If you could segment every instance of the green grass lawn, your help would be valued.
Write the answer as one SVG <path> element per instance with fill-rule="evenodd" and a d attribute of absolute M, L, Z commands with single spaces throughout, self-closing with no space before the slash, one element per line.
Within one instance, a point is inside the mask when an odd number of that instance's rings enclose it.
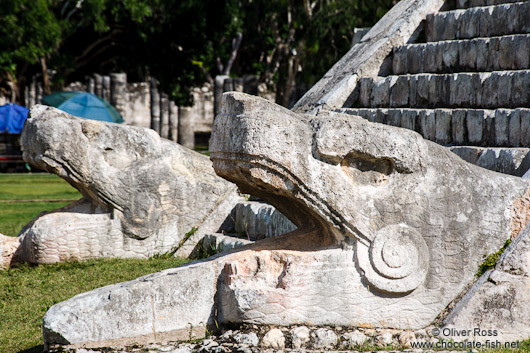
<path fill-rule="evenodd" d="M 0 271 L 0 352 L 5 353 L 30 352 L 35 353 L 43 351 L 42 326 L 42 319 L 47 310 L 54 304 L 70 298 L 77 294 L 109 284 L 131 280 L 140 276 L 165 269 L 179 266 L 187 261 L 176 258 L 154 258 L 149 260 L 131 259 L 120 259 L 92 260 L 81 262 L 72 262 L 49 265 L 29 266 L 25 265 L 5 271 Z"/>
<path fill-rule="evenodd" d="M 11 236 L 17 236 L 22 228 L 41 212 L 53 210 L 64 206 L 82 197 L 79 192 L 58 176 L 50 174 L 0 174 L 0 233 Z"/>

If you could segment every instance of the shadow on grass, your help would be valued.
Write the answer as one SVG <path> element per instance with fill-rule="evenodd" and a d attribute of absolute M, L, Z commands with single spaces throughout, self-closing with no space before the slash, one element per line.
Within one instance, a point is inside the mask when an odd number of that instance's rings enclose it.
<path fill-rule="evenodd" d="M 39 345 L 28 349 L 17 352 L 18 353 L 42 353 L 44 351 L 44 347 L 43 345 Z"/>

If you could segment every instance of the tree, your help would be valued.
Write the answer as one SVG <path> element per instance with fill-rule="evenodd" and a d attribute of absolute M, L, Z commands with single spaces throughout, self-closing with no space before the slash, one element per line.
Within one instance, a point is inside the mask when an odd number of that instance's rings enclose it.
<path fill-rule="evenodd" d="M 260 76 L 260 80 L 276 90 L 276 103 L 288 106 L 290 93 L 295 83 L 312 85 L 343 55 L 350 49 L 355 27 L 371 26 L 390 9 L 395 0 L 242 0 L 244 19 L 244 41 L 240 50 L 239 72 L 249 72 L 256 71 Z"/>

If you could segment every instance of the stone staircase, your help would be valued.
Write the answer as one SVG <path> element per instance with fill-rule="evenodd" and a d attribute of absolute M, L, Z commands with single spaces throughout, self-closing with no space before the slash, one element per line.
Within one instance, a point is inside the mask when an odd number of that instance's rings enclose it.
<path fill-rule="evenodd" d="M 466 160 L 476 163 L 483 154 L 488 154 L 489 158 L 482 158 L 481 166 L 498 171 L 522 176 L 530 166 L 530 66 L 530 1 L 490 0 L 457 0 L 448 10 L 428 15 L 423 24 L 424 30 L 416 42 L 394 47 L 386 61 L 388 70 L 380 70 L 380 77 L 360 77 L 350 100 L 341 108 L 334 110 L 362 117 L 372 121 L 415 130 L 425 138 L 449 147 Z M 454 146 L 481 146 L 464 148 Z"/>

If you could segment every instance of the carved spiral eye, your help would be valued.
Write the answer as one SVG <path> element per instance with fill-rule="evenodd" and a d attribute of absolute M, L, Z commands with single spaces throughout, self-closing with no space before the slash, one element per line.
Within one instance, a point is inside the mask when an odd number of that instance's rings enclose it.
<path fill-rule="evenodd" d="M 407 293 L 417 288 L 424 281 L 428 271 L 429 261 L 429 251 L 424 239 L 418 232 L 404 224 L 392 225 L 383 228 L 378 231 L 369 247 L 359 242 L 357 245 L 357 257 L 359 265 L 364 272 L 365 277 L 369 283 L 379 290 L 392 293 Z"/>

